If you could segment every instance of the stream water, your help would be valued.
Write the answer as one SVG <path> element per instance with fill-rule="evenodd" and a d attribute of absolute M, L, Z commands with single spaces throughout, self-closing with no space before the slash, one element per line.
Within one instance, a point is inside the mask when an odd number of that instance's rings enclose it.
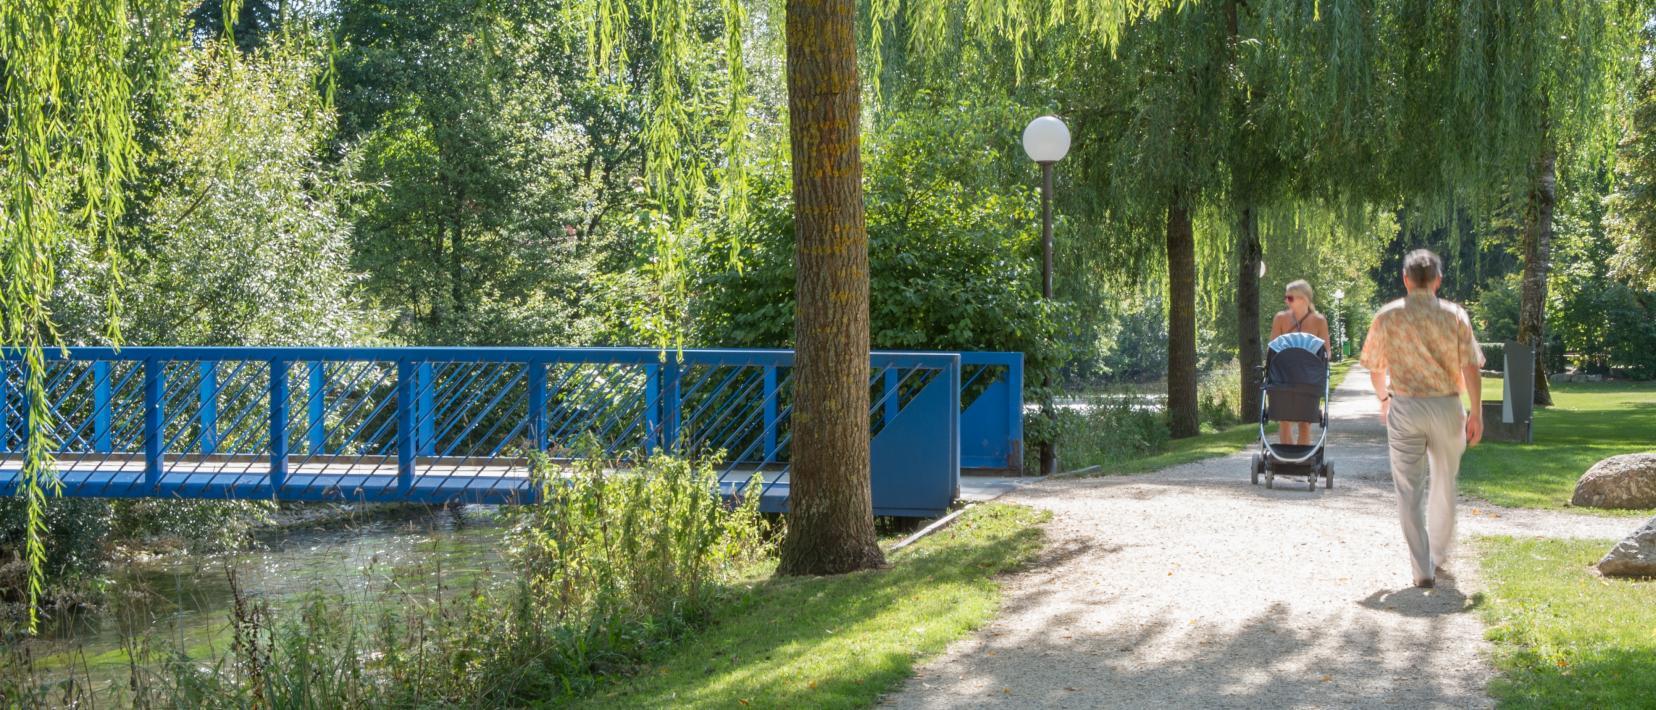
<path fill-rule="evenodd" d="M 284 612 L 294 610 L 307 596 L 319 593 L 369 607 L 386 599 L 431 596 L 498 579 L 502 530 L 493 508 L 473 507 L 449 511 L 409 513 L 330 529 L 290 532 L 263 541 L 251 551 L 210 555 L 182 555 L 116 569 L 111 575 L 107 604 L 100 611 L 51 621 L 29 651 L 43 683 L 86 682 L 99 697 L 131 677 L 130 649 L 141 645 L 170 654 L 180 650 L 194 662 L 210 664 L 230 648 L 235 598 L 267 605 L 279 623 Z"/>

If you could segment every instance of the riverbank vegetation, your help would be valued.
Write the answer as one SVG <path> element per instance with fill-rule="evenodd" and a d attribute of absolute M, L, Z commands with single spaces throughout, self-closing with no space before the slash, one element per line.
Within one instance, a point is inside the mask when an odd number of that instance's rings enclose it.
<path fill-rule="evenodd" d="M 643 475 L 608 476 L 596 467 L 581 467 L 544 480 L 545 502 L 508 513 L 499 534 L 507 552 L 502 573 L 483 575 L 427 570 L 425 584 L 403 577 L 357 593 L 319 590 L 280 604 L 236 590 L 234 603 L 214 638 L 175 641 L 168 630 L 135 623 L 113 658 L 85 659 L 69 648 L 41 656 L 34 645 L 12 645 L 0 659 L 0 698 L 27 706 L 94 704 L 207 707 L 314 706 L 404 707 L 414 705 L 504 706 L 585 704 L 598 707 L 670 704 L 695 707 L 817 705 L 861 708 L 905 677 L 912 664 L 986 621 L 997 605 L 996 576 L 1025 562 L 1039 547 L 1041 513 L 1015 506 L 987 505 L 968 511 L 955 524 L 893 555 L 890 569 L 829 578 L 772 579 L 776 531 L 750 496 L 732 508 L 708 492 L 713 472 L 671 459 L 650 460 Z M 83 670 L 93 663 L 119 662 L 120 673 L 94 675 Z M 740 665 L 740 675 L 715 672 Z"/>
<path fill-rule="evenodd" d="M 583 695 L 694 629 L 703 628 L 733 592 L 732 584 L 774 563 L 772 523 L 758 513 L 758 486 L 731 505 L 719 496 L 712 469 L 658 456 L 640 464 L 633 473 L 616 476 L 596 461 L 567 468 L 541 460 L 534 467 L 542 502 L 508 509 L 499 544 L 506 550 L 504 575 L 445 578 L 435 569 L 436 584 L 417 587 L 396 582 L 361 594 L 318 589 L 294 603 L 280 605 L 236 591 L 225 637 L 174 642 L 166 629 L 136 624 L 122 644 L 128 671 L 124 680 L 104 687 L 77 673 L 73 648 L 42 659 L 28 642 L 7 647 L 0 696 L 25 706 L 111 702 L 144 706 L 400 706 L 439 703 L 487 706 L 520 705 Z"/>

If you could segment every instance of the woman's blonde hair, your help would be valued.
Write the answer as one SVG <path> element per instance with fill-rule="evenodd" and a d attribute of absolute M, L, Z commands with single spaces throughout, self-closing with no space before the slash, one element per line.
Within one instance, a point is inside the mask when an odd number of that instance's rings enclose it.
<path fill-rule="evenodd" d="M 1286 286 L 1286 292 L 1300 295 L 1306 300 L 1309 311 L 1315 312 L 1313 292 L 1311 285 L 1305 280 L 1294 280 Z"/>

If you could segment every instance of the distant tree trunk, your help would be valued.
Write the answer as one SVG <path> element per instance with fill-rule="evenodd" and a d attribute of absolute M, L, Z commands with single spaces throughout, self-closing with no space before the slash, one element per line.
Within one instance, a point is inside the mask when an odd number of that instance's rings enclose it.
<path fill-rule="evenodd" d="M 1190 437 L 1199 433 L 1197 398 L 1195 303 L 1195 262 L 1192 219 L 1180 193 L 1174 192 L 1167 212 L 1166 241 L 1169 281 L 1169 317 L 1168 340 L 1167 408 L 1171 435 L 1176 438 Z"/>
<path fill-rule="evenodd" d="M 883 565 L 884 557 L 877 544 L 871 504 L 869 425 L 869 272 L 860 165 L 860 101 L 854 23 L 856 0 L 788 0 L 786 10 L 786 46 L 796 243 L 795 396 L 788 527 L 777 572 L 787 575 L 837 574 Z"/>
<path fill-rule="evenodd" d="M 1237 228 L 1237 348 L 1240 379 L 1239 415 L 1244 422 L 1253 418 L 1260 409 L 1260 398 L 1262 352 L 1260 339 L 1259 268 L 1262 258 L 1262 249 L 1258 235 L 1257 213 L 1252 204 L 1248 202 L 1239 210 Z M 1239 33 L 1238 0 L 1230 0 L 1226 3 L 1228 64 L 1236 71 Z M 1233 90 L 1232 101 L 1233 118 L 1240 123 L 1247 114 L 1248 104 L 1247 91 Z M 1247 189 L 1240 189 L 1239 194 L 1248 195 Z"/>
<path fill-rule="evenodd" d="M 1245 422 L 1251 420 L 1260 409 L 1260 397 L 1262 353 L 1260 332 L 1259 267 L 1262 260 L 1262 250 L 1258 235 L 1257 212 L 1250 206 L 1241 209 L 1237 226 L 1238 236 L 1237 308 L 1238 360 L 1241 380 L 1240 415 Z"/>
<path fill-rule="evenodd" d="M 463 246 L 463 227 L 457 222 L 450 226 L 449 275 L 450 295 L 452 303 L 452 316 L 460 316 L 467 312 Z"/>
<path fill-rule="evenodd" d="M 1545 308 L 1548 274 L 1550 267 L 1550 244 L 1553 228 L 1553 215 L 1556 199 L 1555 149 L 1550 132 L 1545 132 L 1542 153 L 1538 161 L 1535 186 L 1532 192 L 1523 235 L 1524 268 L 1521 286 L 1517 341 L 1533 346 L 1536 358 L 1534 404 L 1549 407 L 1552 403 L 1545 363 Z"/>

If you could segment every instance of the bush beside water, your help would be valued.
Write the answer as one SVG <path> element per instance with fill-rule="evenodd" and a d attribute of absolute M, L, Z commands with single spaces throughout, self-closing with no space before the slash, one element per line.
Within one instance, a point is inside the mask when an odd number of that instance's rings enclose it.
<path fill-rule="evenodd" d="M 1038 410 L 1025 415 L 1025 471 L 1039 471 L 1039 442 L 1052 440 L 1057 442 L 1061 469 L 1072 470 L 1104 462 L 1144 458 L 1168 450 L 1171 440 L 1163 402 L 1130 389 L 1088 395 L 1079 407 L 1059 407 L 1050 423 Z M 1198 412 L 1204 430 L 1220 429 L 1240 423 L 1239 403 L 1240 375 L 1233 367 L 1213 372 L 1198 384 Z"/>
<path fill-rule="evenodd" d="M 531 466 L 543 502 L 511 509 L 502 539 L 513 569 L 504 581 L 471 580 L 416 593 L 395 583 L 370 594 L 314 593 L 295 608 L 274 609 L 267 601 L 236 595 L 226 654 L 178 647 L 163 631 L 132 633 L 124 646 L 132 661 L 125 687 L 95 690 L 79 678 L 43 685 L 47 671 L 25 644 L 12 644 L 0 658 L 0 700 L 13 706 L 89 704 L 99 700 L 143 706 L 235 707 L 468 705 L 514 706 L 588 694 L 608 677 L 625 674 L 649 653 L 705 623 L 733 579 L 771 556 L 772 529 L 758 510 L 758 485 L 730 504 L 718 494 L 717 476 L 710 467 L 657 456 L 620 475 L 598 460 L 563 468 L 539 458 Z"/>

